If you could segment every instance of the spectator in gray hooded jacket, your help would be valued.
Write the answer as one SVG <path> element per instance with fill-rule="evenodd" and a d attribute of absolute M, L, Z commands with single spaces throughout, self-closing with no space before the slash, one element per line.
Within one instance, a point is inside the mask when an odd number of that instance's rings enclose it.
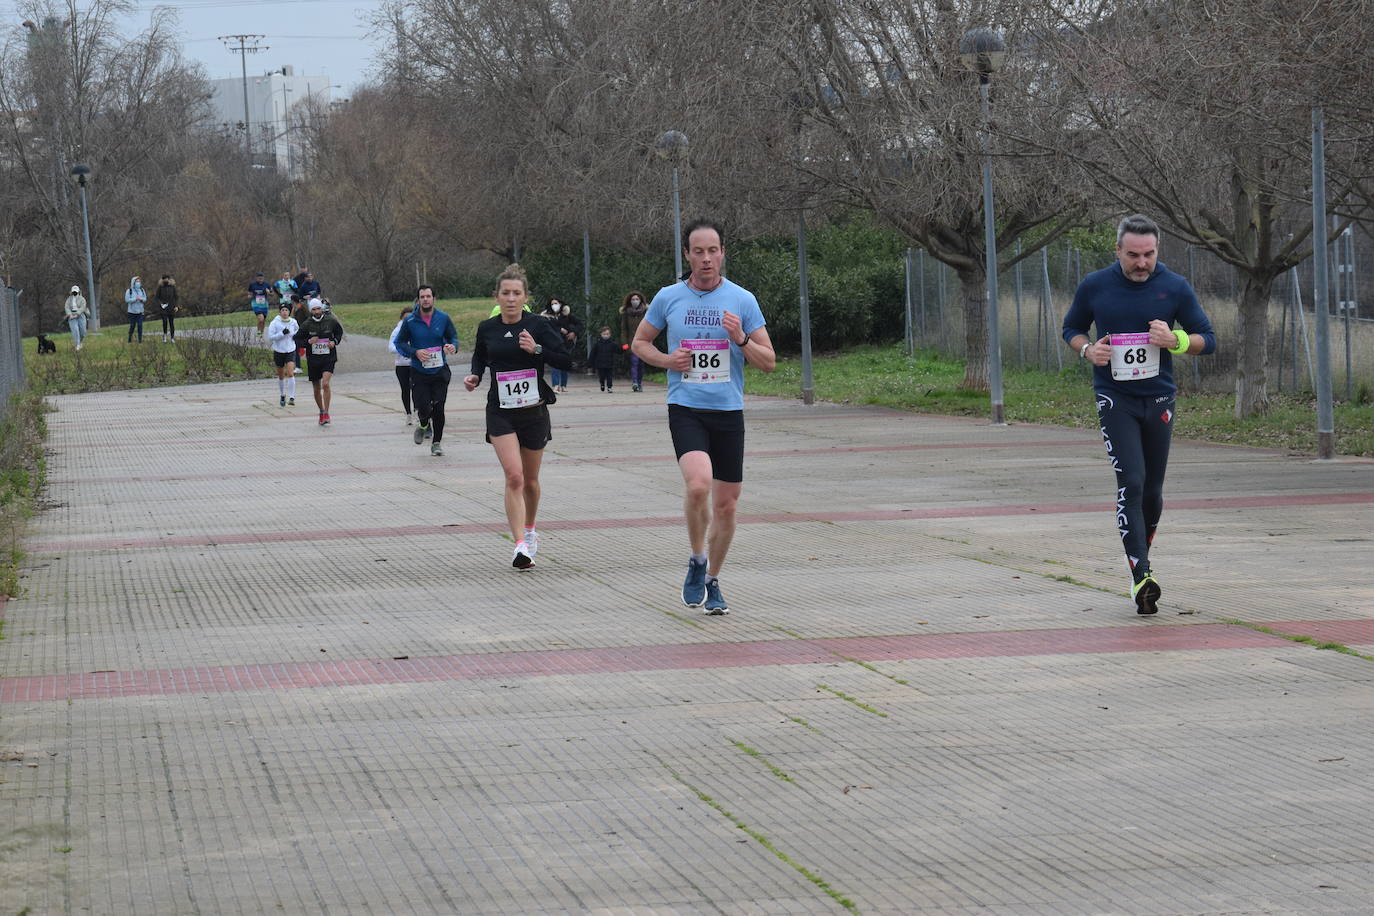
<path fill-rule="evenodd" d="M 139 343 L 143 341 L 143 324 L 147 294 L 142 286 L 140 277 L 133 276 L 125 293 L 126 311 L 129 323 L 127 342 L 132 342 L 136 328 Z"/>

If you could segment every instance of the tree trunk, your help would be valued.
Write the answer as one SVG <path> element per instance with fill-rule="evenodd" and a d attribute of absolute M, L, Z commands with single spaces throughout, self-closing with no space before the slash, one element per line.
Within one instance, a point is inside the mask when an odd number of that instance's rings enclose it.
<path fill-rule="evenodd" d="M 986 392 L 990 391 L 987 324 L 988 308 L 984 270 L 966 267 L 957 271 L 964 297 L 965 374 L 959 388 L 963 390 Z"/>
<path fill-rule="evenodd" d="M 1273 279 L 1271 275 L 1244 272 L 1238 314 L 1235 346 L 1237 351 L 1236 370 L 1235 416 L 1241 419 L 1266 413 L 1270 406 L 1267 391 L 1268 333 L 1267 312 Z"/>

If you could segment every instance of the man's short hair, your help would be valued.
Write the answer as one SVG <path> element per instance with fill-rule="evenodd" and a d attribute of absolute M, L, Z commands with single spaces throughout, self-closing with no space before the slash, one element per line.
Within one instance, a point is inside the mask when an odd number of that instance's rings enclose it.
<path fill-rule="evenodd" d="M 1152 220 L 1141 214 L 1136 214 L 1123 218 L 1118 225 L 1116 240 L 1119 247 L 1125 234 L 1149 235 L 1154 236 L 1157 242 L 1161 234 L 1159 226 Z"/>
<path fill-rule="evenodd" d="M 420 293 L 425 290 L 429 290 L 433 295 L 434 289 L 430 284 L 422 284 L 417 287 L 415 295 L 417 300 L 418 300 Z"/>
<path fill-rule="evenodd" d="M 693 232 L 703 228 L 708 228 L 716 232 L 722 248 L 725 244 L 723 229 L 716 221 L 700 218 L 689 222 L 683 231 L 682 238 L 683 251 L 690 249 L 690 238 Z"/>

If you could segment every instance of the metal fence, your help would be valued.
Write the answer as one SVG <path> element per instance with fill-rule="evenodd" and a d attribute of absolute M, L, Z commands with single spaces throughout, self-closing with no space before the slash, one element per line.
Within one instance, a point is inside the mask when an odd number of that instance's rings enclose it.
<path fill-rule="evenodd" d="M 1004 365 L 1056 371 L 1073 362 L 1059 335 L 1063 317 L 1083 276 L 1114 262 L 1112 253 L 1086 252 L 1061 243 L 1035 253 L 999 274 L 999 327 Z M 1177 380 L 1186 387 L 1220 391 L 1234 386 L 1240 286 L 1235 270 L 1209 253 L 1165 240 L 1160 260 L 1192 282 L 1217 332 L 1219 345 L 1216 356 L 1185 360 Z M 1374 302 L 1362 293 L 1354 246 L 1343 238 L 1331 246 L 1330 342 L 1333 387 L 1337 397 L 1354 398 L 1361 387 L 1374 387 Z M 1268 346 L 1269 382 L 1279 390 L 1312 391 L 1315 340 L 1311 259 L 1274 281 L 1270 295 Z M 920 250 L 913 250 L 905 269 L 910 305 L 909 346 L 926 347 L 958 358 L 964 356 L 964 295 L 955 272 Z"/>
<path fill-rule="evenodd" d="M 12 396 L 25 385 L 25 377 L 22 350 L 22 331 L 18 302 L 21 291 L 4 286 L 0 291 L 0 420 L 8 417 Z"/>

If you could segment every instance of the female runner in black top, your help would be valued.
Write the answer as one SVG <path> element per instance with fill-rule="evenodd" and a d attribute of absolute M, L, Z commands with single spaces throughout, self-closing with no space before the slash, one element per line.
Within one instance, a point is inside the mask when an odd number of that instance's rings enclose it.
<path fill-rule="evenodd" d="M 493 373 L 486 409 L 486 438 L 493 446 L 505 474 L 504 503 L 515 546 L 511 566 L 521 570 L 533 567 L 539 541 L 535 523 L 540 497 L 539 473 L 544 445 L 552 439 L 548 408 L 557 398 L 543 379 L 544 364 L 565 370 L 571 367 L 571 357 L 550 320 L 522 309 L 529 296 L 527 277 L 518 264 L 512 264 L 500 275 L 495 295 L 501 313 L 478 324 L 470 373 L 463 381 L 469 393 L 477 388 L 486 369 Z"/>

